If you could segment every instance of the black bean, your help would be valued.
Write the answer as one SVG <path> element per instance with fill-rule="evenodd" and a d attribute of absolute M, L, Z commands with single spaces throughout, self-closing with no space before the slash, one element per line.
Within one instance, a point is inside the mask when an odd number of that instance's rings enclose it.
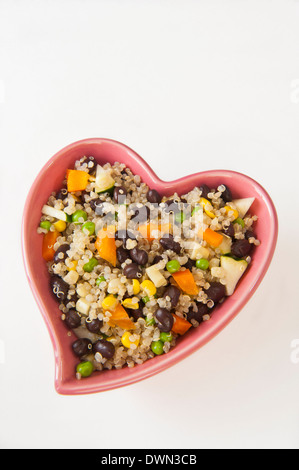
<path fill-rule="evenodd" d="M 62 200 L 62 201 L 68 196 L 68 192 L 66 188 L 61 188 L 60 191 L 57 192 L 55 197 L 56 197 L 57 200 Z"/>
<path fill-rule="evenodd" d="M 177 304 L 179 300 L 181 293 L 179 289 L 176 286 L 172 285 L 171 285 L 166 288 L 166 289 L 163 296 L 164 298 L 168 297 L 170 298 L 171 306 L 172 308 L 176 307 Z"/>
<path fill-rule="evenodd" d="M 114 202 L 118 204 L 124 204 L 125 202 L 126 197 L 127 193 L 126 189 L 122 186 L 120 186 L 114 188 L 113 197 Z"/>
<path fill-rule="evenodd" d="M 190 270 L 190 272 L 195 265 L 196 263 L 196 261 L 189 258 L 187 262 L 183 265 L 185 268 Z"/>
<path fill-rule="evenodd" d="M 130 317 L 133 317 L 134 322 L 135 322 L 140 318 L 144 317 L 143 311 L 143 307 L 145 307 L 141 305 L 141 302 L 139 302 L 138 305 L 138 309 L 131 309 L 125 308 L 125 309 Z"/>
<path fill-rule="evenodd" d="M 75 292 L 72 294 L 69 293 L 70 291 L 68 292 L 67 296 L 67 299 L 65 301 L 66 304 L 70 302 L 72 302 L 76 303 L 78 299 L 79 298 L 77 293 Z"/>
<path fill-rule="evenodd" d="M 211 309 L 208 308 L 206 304 L 198 303 L 197 304 L 197 311 L 192 307 L 191 306 L 187 314 L 187 319 L 190 323 L 192 319 L 193 319 L 200 323 L 203 321 L 203 315 L 212 313 L 211 312 Z"/>
<path fill-rule="evenodd" d="M 72 344 L 72 348 L 75 355 L 79 357 L 83 356 L 87 354 L 91 351 L 92 347 L 92 342 L 87 338 L 79 338 Z"/>
<path fill-rule="evenodd" d="M 137 279 L 142 277 L 142 272 L 138 264 L 134 263 L 132 263 L 127 265 L 126 265 L 124 269 L 123 270 L 123 274 L 129 279 Z"/>
<path fill-rule="evenodd" d="M 252 237 L 256 238 L 256 234 L 251 230 L 250 229 L 245 232 L 245 237 L 247 240 Z"/>
<path fill-rule="evenodd" d="M 224 202 L 228 202 L 232 201 L 232 195 L 230 190 L 228 186 L 226 185 L 224 185 L 226 189 L 225 190 L 222 194 L 221 196 Z"/>
<path fill-rule="evenodd" d="M 77 311 L 75 310 L 68 310 L 70 311 L 65 314 L 65 320 L 64 320 L 67 327 L 71 329 L 79 327 L 81 324 L 81 318 Z"/>
<path fill-rule="evenodd" d="M 234 224 L 232 223 L 230 223 L 228 227 L 223 230 L 223 232 L 227 235 L 232 238 L 234 238 L 235 233 L 234 228 Z"/>
<path fill-rule="evenodd" d="M 157 323 L 157 327 L 163 332 L 168 332 L 172 329 L 174 321 L 172 314 L 165 308 L 158 308 L 156 312 L 155 311 L 155 316 Z"/>
<path fill-rule="evenodd" d="M 138 264 L 143 266 L 147 264 L 148 260 L 148 255 L 146 251 L 141 249 L 135 248 L 134 248 L 130 250 L 130 256 L 133 261 Z"/>
<path fill-rule="evenodd" d="M 134 213 L 132 217 L 132 221 L 134 219 L 135 222 L 145 222 L 150 216 L 150 211 L 149 207 L 145 206 L 142 206 L 142 207 L 134 209 Z"/>
<path fill-rule="evenodd" d="M 127 259 L 130 259 L 130 254 L 129 250 L 127 250 L 122 246 L 121 246 L 117 248 L 116 251 L 117 258 L 120 264 L 124 263 Z"/>
<path fill-rule="evenodd" d="M 69 286 L 65 281 L 55 274 L 54 276 L 51 276 L 50 281 L 50 286 L 53 293 L 59 301 L 62 301 L 66 299 L 68 294 Z"/>
<path fill-rule="evenodd" d="M 163 259 L 162 256 L 158 255 L 156 255 L 153 261 L 153 264 L 157 264 L 158 263 Z"/>
<path fill-rule="evenodd" d="M 153 190 L 149 190 L 147 194 L 147 200 L 151 203 L 156 204 L 160 204 L 160 203 L 162 199 L 160 195 L 156 190 L 152 189 Z"/>
<path fill-rule="evenodd" d="M 117 230 L 115 234 L 115 238 L 118 240 L 122 241 L 124 244 L 129 239 L 135 240 L 136 238 L 134 234 L 130 231 L 129 230 L 121 229 L 122 230 Z"/>
<path fill-rule="evenodd" d="M 199 189 L 201 190 L 201 197 L 206 198 L 204 199 L 209 199 L 208 196 L 208 195 L 211 191 L 210 187 L 205 184 L 202 184 Z"/>
<path fill-rule="evenodd" d="M 97 318 L 96 318 L 92 320 L 86 320 L 85 323 L 86 328 L 91 332 L 96 334 L 99 333 L 100 328 L 103 326 L 103 322 Z"/>
<path fill-rule="evenodd" d="M 67 256 L 66 252 L 71 249 L 69 244 L 62 244 L 56 251 L 53 258 L 54 263 L 64 262 L 67 257 Z M 63 256 L 58 256 L 62 253 Z"/>
<path fill-rule="evenodd" d="M 251 245 L 248 240 L 244 239 L 239 239 L 241 240 L 237 240 L 232 244 L 231 251 L 232 255 L 238 258 L 242 258 L 246 256 L 248 256 L 251 251 L 252 247 L 252 243 Z"/>
<path fill-rule="evenodd" d="M 210 286 L 205 292 L 207 295 L 209 299 L 211 299 L 214 303 L 218 303 L 226 294 L 226 290 L 224 285 L 219 282 L 212 282 L 211 281 Z"/>
<path fill-rule="evenodd" d="M 162 247 L 166 250 L 171 250 L 178 254 L 180 254 L 181 250 L 181 247 L 179 243 L 174 241 L 173 235 L 169 234 L 164 236 L 160 239 L 160 243 Z"/>
<path fill-rule="evenodd" d="M 98 340 L 97 342 L 93 344 L 93 350 L 94 354 L 99 353 L 105 358 L 108 359 L 112 359 L 112 356 L 113 358 L 115 352 L 115 348 L 113 344 L 109 341 L 102 339 L 103 340 Z"/>

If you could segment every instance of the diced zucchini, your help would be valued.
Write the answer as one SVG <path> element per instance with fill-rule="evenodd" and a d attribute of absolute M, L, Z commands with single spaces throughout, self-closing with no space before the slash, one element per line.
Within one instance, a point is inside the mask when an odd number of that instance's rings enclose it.
<path fill-rule="evenodd" d="M 231 250 L 232 240 L 230 237 L 222 233 L 223 239 L 221 243 L 218 247 L 218 250 L 219 248 L 221 254 L 226 254 L 230 253 Z"/>
<path fill-rule="evenodd" d="M 200 243 L 196 242 L 189 242 L 188 245 L 189 257 L 193 260 L 195 260 L 203 258 L 207 259 L 208 258 L 210 254 L 209 250 L 201 245 Z"/>
<path fill-rule="evenodd" d="M 101 193 L 106 192 L 110 190 L 114 187 L 115 183 L 115 182 L 111 175 L 111 169 L 105 170 L 99 165 L 97 165 L 95 184 L 95 190 L 97 193 Z"/>
<path fill-rule="evenodd" d="M 248 198 L 236 199 L 232 201 L 234 204 L 238 212 L 238 217 L 242 219 L 248 211 L 255 199 L 254 197 L 250 197 L 252 198 Z"/>
<path fill-rule="evenodd" d="M 41 212 L 42 212 L 42 214 L 55 218 L 59 220 L 66 221 L 64 222 L 68 221 L 67 219 L 67 215 L 64 211 L 55 209 L 55 208 L 48 205 L 44 205 Z"/>
<path fill-rule="evenodd" d="M 231 257 L 227 256 L 221 256 L 221 266 L 225 273 L 225 279 L 226 283 L 225 285 L 227 297 L 228 296 L 232 295 L 239 280 L 244 273 L 247 268 L 248 264 L 245 260 L 236 260 Z"/>
<path fill-rule="evenodd" d="M 153 265 L 146 269 L 146 272 L 148 276 L 157 288 L 158 287 L 159 287 L 167 285 L 167 281 L 158 269 Z"/>

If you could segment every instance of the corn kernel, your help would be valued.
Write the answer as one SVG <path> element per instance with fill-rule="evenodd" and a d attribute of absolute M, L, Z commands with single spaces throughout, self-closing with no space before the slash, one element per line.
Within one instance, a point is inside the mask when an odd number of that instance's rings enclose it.
<path fill-rule="evenodd" d="M 107 295 L 102 302 L 102 308 L 105 310 L 114 310 L 116 307 L 118 303 L 118 300 L 112 295 Z"/>
<path fill-rule="evenodd" d="M 227 214 L 230 214 L 228 213 L 232 212 L 233 220 L 237 219 L 239 215 L 238 211 L 227 205 L 223 208 L 225 209 Z"/>
<path fill-rule="evenodd" d="M 61 220 L 57 221 L 57 222 L 53 224 L 55 228 L 55 230 L 59 232 L 63 232 L 66 228 L 66 222 Z"/>
<path fill-rule="evenodd" d="M 125 308 L 134 309 L 138 309 L 139 307 L 139 303 L 135 301 L 138 299 L 134 298 L 128 298 L 124 300 L 123 300 L 122 304 Z"/>
<path fill-rule="evenodd" d="M 141 283 L 141 287 L 146 293 L 149 297 L 153 296 L 155 295 L 157 290 L 156 287 L 153 282 L 149 280 L 146 280 Z"/>
<path fill-rule="evenodd" d="M 133 294 L 136 295 L 140 292 L 140 284 L 138 280 L 137 279 L 133 279 L 132 283 L 133 285 Z"/>
<path fill-rule="evenodd" d="M 212 206 L 210 202 L 206 199 L 204 198 L 200 198 L 200 204 L 202 205 L 205 212 L 211 219 L 215 218 L 215 215 L 212 211 L 211 213 Z"/>
<path fill-rule="evenodd" d="M 69 266 L 67 267 L 68 271 L 75 271 L 77 266 L 78 262 L 77 260 L 72 260 L 71 262 L 72 266 L 71 267 Z"/>
<path fill-rule="evenodd" d="M 130 348 L 132 344 L 135 344 L 136 346 L 136 348 L 139 344 L 139 338 L 132 342 L 130 339 L 132 333 L 128 331 L 125 331 L 121 338 L 121 341 L 124 347 L 129 348 Z"/>

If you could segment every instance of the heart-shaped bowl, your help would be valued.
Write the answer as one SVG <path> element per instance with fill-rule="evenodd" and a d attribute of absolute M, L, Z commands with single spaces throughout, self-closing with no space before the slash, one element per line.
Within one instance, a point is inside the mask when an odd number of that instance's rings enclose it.
<path fill-rule="evenodd" d="M 25 203 L 22 224 L 22 249 L 25 268 L 29 283 L 36 301 L 46 324 L 52 341 L 55 357 L 55 388 L 58 393 L 66 395 L 86 394 L 108 390 L 131 384 L 156 374 L 175 364 L 200 348 L 218 333 L 233 319 L 254 293 L 269 267 L 275 248 L 278 230 L 278 223 L 275 208 L 271 199 L 263 187 L 251 178 L 241 173 L 221 169 L 201 172 L 169 182 L 162 181 L 138 154 L 122 143 L 110 139 L 92 138 L 72 143 L 54 155 L 40 171 L 31 188 Z M 69 334 L 60 317 L 61 313 L 49 287 L 49 274 L 41 253 L 42 238 L 37 232 L 41 214 L 41 209 L 52 192 L 60 189 L 67 168 L 72 168 L 77 158 L 93 155 L 99 164 L 119 162 L 125 164 L 146 183 L 152 188 L 167 196 L 174 193 L 183 194 L 204 183 L 213 188 L 221 184 L 228 184 L 234 198 L 255 197 L 251 212 L 259 217 L 254 229 L 261 244 L 255 249 L 250 266 L 240 281 L 233 295 L 226 298 L 224 302 L 216 307 L 210 320 L 202 323 L 197 328 L 193 328 L 184 336 L 179 339 L 175 347 L 166 354 L 155 357 L 133 368 L 114 369 L 96 372 L 89 377 L 79 380 L 75 377 L 76 358 L 73 354 L 71 345 L 75 338 L 74 334 Z"/>

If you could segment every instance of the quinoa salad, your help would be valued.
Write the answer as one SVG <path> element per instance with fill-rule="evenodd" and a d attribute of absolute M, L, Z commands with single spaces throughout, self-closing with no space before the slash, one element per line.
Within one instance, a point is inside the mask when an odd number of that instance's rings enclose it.
<path fill-rule="evenodd" d="M 42 256 L 49 272 L 49 287 L 58 303 L 57 311 L 66 327 L 67 334 L 74 333 L 76 338 L 72 345 L 73 353 L 78 361 L 74 373 L 79 380 L 104 369 L 131 368 L 156 356 L 167 354 L 175 345 L 178 339 L 211 318 L 214 309 L 234 292 L 240 279 L 249 267 L 255 248 L 260 243 L 253 230 L 257 217 L 249 211 L 254 199 L 250 196 L 235 200 L 228 186 L 221 182 L 213 189 L 201 183 L 186 194 L 166 196 L 146 184 L 125 165 L 117 162 L 100 165 L 92 156 L 83 156 L 68 170 L 60 190 L 52 193 L 42 209 L 40 224 L 37 230 L 42 237 Z"/>

